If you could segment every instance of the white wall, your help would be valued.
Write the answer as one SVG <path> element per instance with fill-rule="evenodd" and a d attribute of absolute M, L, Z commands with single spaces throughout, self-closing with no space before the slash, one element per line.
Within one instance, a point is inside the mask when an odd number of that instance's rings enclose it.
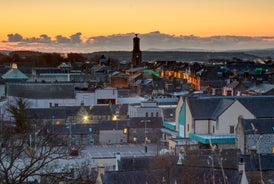
<path fill-rule="evenodd" d="M 130 105 L 128 108 L 128 114 L 130 118 L 135 117 L 146 117 L 146 113 L 148 113 L 148 117 L 152 117 L 151 114 L 152 113 L 153 113 L 153 117 L 157 117 L 156 115 L 158 112 L 158 117 L 162 117 L 162 109 L 158 107 L 150 107 L 152 108 L 146 107 L 134 106 Z"/>
<path fill-rule="evenodd" d="M 186 128 L 185 126 L 186 131 L 186 135 L 185 135 L 187 139 L 189 137 L 189 133 L 194 133 L 193 117 L 192 116 L 188 103 L 186 105 Z M 188 123 L 189 125 L 189 131 L 187 131 Z"/>
<path fill-rule="evenodd" d="M 209 134 L 208 129 L 209 121 L 207 120 L 196 120 L 195 123 L 195 134 Z"/>
<path fill-rule="evenodd" d="M 97 105 L 97 99 L 103 99 L 112 98 L 117 99 L 117 90 L 113 88 L 114 89 L 99 89 L 94 92 L 76 92 L 75 97 L 76 98 L 66 99 L 68 98 L 60 99 L 31 99 L 29 98 L 25 99 L 29 104 L 29 108 L 50 108 L 50 103 L 51 103 L 53 107 L 56 103 L 59 106 L 80 106 L 83 101 L 85 106 Z M 8 97 L 9 101 L 13 101 L 17 97 L 9 96 Z"/>
<path fill-rule="evenodd" d="M 236 127 L 238 123 L 238 119 L 240 115 L 241 116 L 245 119 L 253 119 L 256 117 L 248 111 L 237 99 L 229 108 L 220 115 L 218 119 L 219 127 L 219 129 L 217 125 L 216 128 L 216 134 L 229 134 L 229 128 L 230 126 L 234 126 L 234 131 L 236 134 Z"/>
<path fill-rule="evenodd" d="M 95 92 L 95 97 L 96 101 L 94 102 L 97 102 L 97 99 L 111 99 L 109 98 L 116 99 L 117 102 L 117 99 L 118 95 L 117 90 L 116 88 L 106 88 L 102 89 L 97 89 Z"/>

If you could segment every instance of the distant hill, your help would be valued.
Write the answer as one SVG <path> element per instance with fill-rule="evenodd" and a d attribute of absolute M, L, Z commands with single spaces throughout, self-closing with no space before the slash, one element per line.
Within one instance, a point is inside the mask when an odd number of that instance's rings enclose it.
<path fill-rule="evenodd" d="M 268 57 L 274 58 L 274 49 L 263 49 L 261 50 L 252 50 L 246 51 L 244 52 L 252 55 L 254 55 L 265 58 Z"/>
<path fill-rule="evenodd" d="M 252 53 L 238 52 L 209 52 L 203 51 L 205 52 L 197 51 L 143 51 L 142 53 L 142 57 L 143 61 L 154 61 L 152 60 L 159 61 L 207 61 L 210 59 L 227 59 L 238 58 L 244 60 L 252 60 L 258 58 L 260 58 L 260 56 L 253 55 Z M 85 57 L 90 58 L 103 55 L 106 57 L 114 58 L 119 60 L 122 61 L 124 60 L 129 61 L 131 58 L 131 52 L 125 51 L 106 51 L 102 52 L 97 52 L 86 54 L 84 54 Z"/>
<path fill-rule="evenodd" d="M 270 57 L 274 58 L 274 49 L 264 49 L 262 50 L 255 50 L 233 51 L 221 52 L 199 51 L 198 50 L 194 51 L 142 51 L 142 57 L 143 61 L 207 61 L 210 59 L 230 59 L 237 58 L 243 60 L 253 60 L 259 58 L 263 58 Z M 103 55 L 108 58 L 117 59 L 121 61 L 130 61 L 131 57 L 131 51 L 100 51 L 102 52 L 84 53 L 78 53 L 87 59 L 94 58 L 99 58 Z M 36 52 L 28 51 L 11 51 L 13 52 L 5 51 L 0 52 L 0 53 L 5 54 L 16 54 L 22 57 L 38 57 L 43 56 L 51 54 L 49 53 Z M 57 53 L 50 53 L 56 55 Z"/>

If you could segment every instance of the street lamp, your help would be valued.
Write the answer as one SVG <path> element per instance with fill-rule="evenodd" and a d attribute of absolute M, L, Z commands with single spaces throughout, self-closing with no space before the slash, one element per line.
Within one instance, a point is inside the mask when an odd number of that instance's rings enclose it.
<path fill-rule="evenodd" d="M 147 154 L 147 145 L 146 144 L 148 141 L 149 140 L 147 136 L 147 122 L 152 122 L 149 120 L 142 120 L 140 121 L 144 123 L 144 133 L 145 139 L 144 138 L 145 147 L 145 151 Z"/>
<path fill-rule="evenodd" d="M 87 123 L 89 119 L 88 115 L 84 115 L 83 118 L 83 123 Z"/>

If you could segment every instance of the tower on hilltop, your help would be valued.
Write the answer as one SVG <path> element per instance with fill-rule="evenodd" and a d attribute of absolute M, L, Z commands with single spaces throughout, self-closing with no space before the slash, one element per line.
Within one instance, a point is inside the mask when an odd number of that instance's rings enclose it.
<path fill-rule="evenodd" d="M 135 34 L 135 37 L 133 39 L 133 48 L 131 60 L 132 67 L 140 65 L 142 61 L 142 54 L 140 50 L 140 37 L 139 39 L 138 34 Z"/>

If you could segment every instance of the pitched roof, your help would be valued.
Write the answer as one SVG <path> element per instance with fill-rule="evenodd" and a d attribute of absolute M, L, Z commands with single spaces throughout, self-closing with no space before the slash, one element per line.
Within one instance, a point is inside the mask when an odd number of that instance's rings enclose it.
<path fill-rule="evenodd" d="M 257 93 L 262 94 L 266 93 L 274 89 L 274 84 L 261 84 L 253 86 L 246 90 L 249 91 L 253 91 Z"/>
<path fill-rule="evenodd" d="M 244 105 L 256 118 L 273 118 L 274 116 L 274 96 L 252 96 L 254 97 L 239 98 L 238 101 Z"/>
<path fill-rule="evenodd" d="M 238 167 L 238 163 L 240 151 L 236 149 L 215 149 L 217 150 L 213 151 L 210 149 L 201 149 L 199 150 L 187 150 L 185 158 L 183 163 L 185 166 L 196 167 L 211 167 L 211 164 L 209 164 L 209 160 L 211 162 L 213 161 L 214 166 L 217 168 L 221 168 L 221 167 L 229 169 L 237 169 Z M 222 158 L 222 162 L 220 162 L 221 160 Z"/>
<path fill-rule="evenodd" d="M 246 134 L 274 134 L 274 119 L 243 119 L 242 123 L 245 135 Z"/>
<path fill-rule="evenodd" d="M 239 84 L 239 82 L 235 80 L 233 82 L 229 83 L 226 87 L 230 88 L 234 88 L 238 86 Z"/>
<path fill-rule="evenodd" d="M 207 98 L 203 99 L 197 98 L 189 98 L 188 101 L 189 105 L 192 115 L 193 118 L 197 120 L 206 119 L 212 119 L 212 116 L 213 114 L 216 110 L 216 108 L 220 102 L 220 99 L 216 98 Z"/>
<path fill-rule="evenodd" d="M 236 101 L 232 99 L 221 99 L 218 104 L 218 105 L 212 115 L 212 118 L 215 119 L 219 116 L 230 106 Z"/>
<path fill-rule="evenodd" d="M 261 167 L 261 170 L 265 171 L 274 170 L 274 155 L 272 154 L 256 154 L 252 155 L 252 154 L 250 155 L 242 155 L 243 159 L 243 160 L 245 163 L 245 167 L 247 171 L 255 170 L 259 170 Z"/>
<path fill-rule="evenodd" d="M 74 85 L 70 83 L 8 83 L 7 86 L 7 96 L 12 96 L 25 98 L 34 99 L 73 99 L 75 98 L 75 94 Z"/>
<path fill-rule="evenodd" d="M 111 109 L 109 105 L 100 105 L 95 106 L 91 106 L 90 109 L 90 113 L 93 115 L 112 115 Z"/>
<path fill-rule="evenodd" d="M 135 118 L 131 118 L 129 122 L 129 127 L 133 128 L 137 128 L 144 127 L 145 121 L 147 121 L 147 128 L 159 128 L 163 127 L 163 122 L 161 117 L 151 117 L 147 118 L 143 117 L 133 117 Z"/>
<path fill-rule="evenodd" d="M 54 128 L 51 130 L 55 132 L 51 132 L 54 134 L 63 135 L 69 135 L 70 133 L 70 125 L 71 127 L 71 134 L 74 135 L 87 135 L 93 133 L 98 133 L 98 128 L 99 130 L 98 124 L 85 124 L 80 123 L 76 124 L 68 124 L 54 125 Z"/>
<path fill-rule="evenodd" d="M 10 79 L 28 79 L 28 77 L 22 72 L 18 69 L 16 68 L 11 68 L 9 71 L 2 75 L 2 78 L 7 80 Z"/>
<path fill-rule="evenodd" d="M 225 97 L 221 96 L 217 97 L 212 96 L 208 96 L 206 97 L 190 97 L 188 98 L 188 102 L 193 118 L 197 120 L 211 119 L 215 119 L 231 105 L 233 104 L 235 100 L 237 100 L 251 113 L 257 118 L 273 118 L 274 116 L 274 96 L 233 96 Z"/>
<path fill-rule="evenodd" d="M 67 113 L 65 108 L 37 108 L 33 109 L 26 109 L 26 113 L 28 118 L 31 119 L 54 119 L 52 118 L 59 119 L 65 119 L 67 117 Z"/>

